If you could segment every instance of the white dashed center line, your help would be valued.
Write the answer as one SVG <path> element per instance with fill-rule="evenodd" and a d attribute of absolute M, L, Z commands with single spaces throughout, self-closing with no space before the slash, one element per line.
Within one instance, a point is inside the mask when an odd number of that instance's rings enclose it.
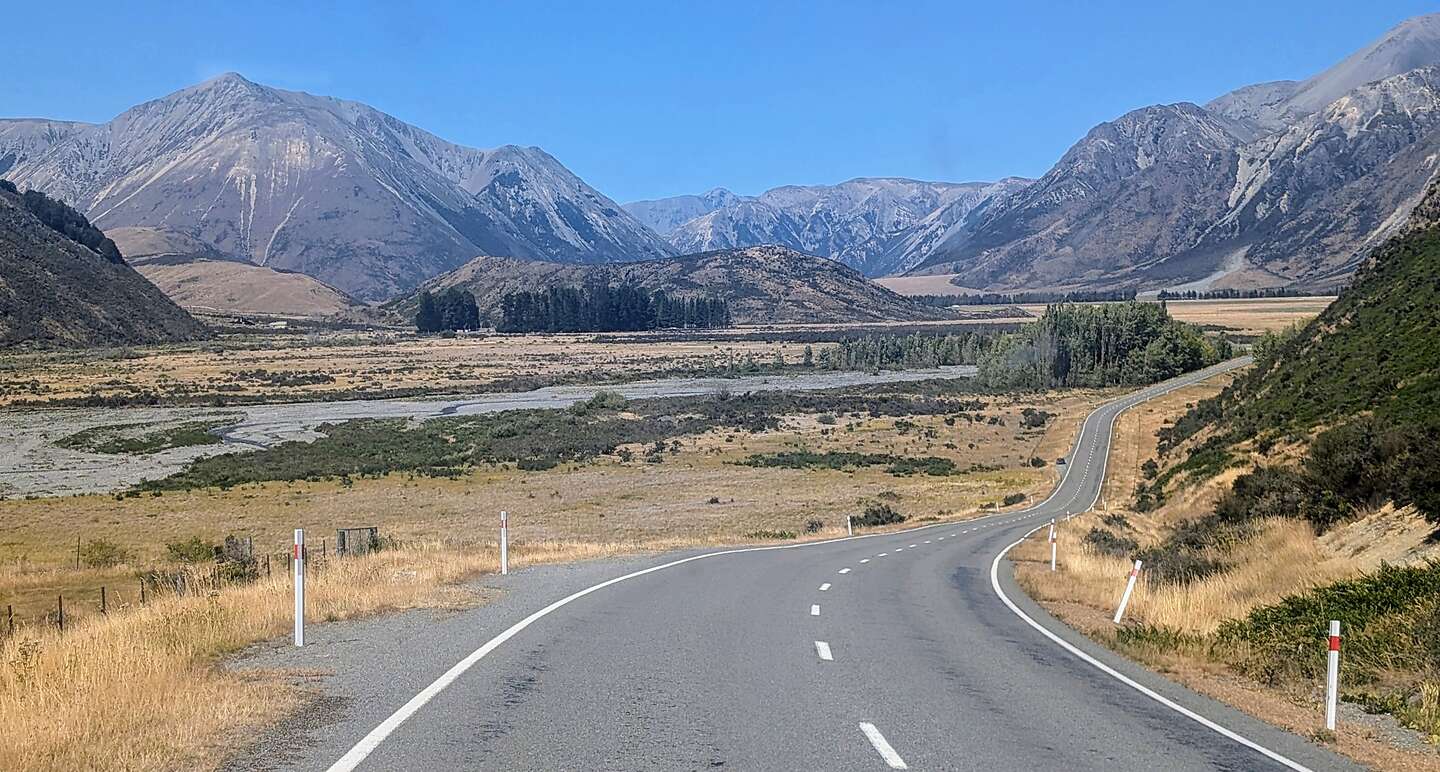
<path fill-rule="evenodd" d="M 910 547 L 908 548 L 915 548 L 919 545 L 914 544 L 912 544 L 908 546 Z"/>
<path fill-rule="evenodd" d="M 818 656 L 823 661 L 833 661 L 833 658 L 829 644 L 823 641 L 815 641 L 814 645 Z"/>
<path fill-rule="evenodd" d="M 862 559 L 859 561 L 862 565 L 863 564 L 870 562 L 870 561 L 870 558 Z"/>
<path fill-rule="evenodd" d="M 883 557 L 888 555 L 888 553 L 886 553 L 882 552 L 877 555 L 877 557 Z"/>
<path fill-rule="evenodd" d="M 908 769 L 908 766 L 886 739 L 876 726 L 870 723 L 863 722 L 858 725 L 862 732 L 889 767 L 893 769 Z"/>
<path fill-rule="evenodd" d="M 820 616 L 820 606 L 817 604 L 812 604 L 810 611 L 810 616 Z"/>
<path fill-rule="evenodd" d="M 819 591 L 827 591 L 831 587 L 831 583 L 824 583 L 819 586 Z"/>
<path fill-rule="evenodd" d="M 896 548 L 895 551 L 896 553 L 903 552 L 905 548 Z"/>
<path fill-rule="evenodd" d="M 837 572 L 840 574 L 846 574 L 850 572 L 852 570 L 848 567 L 841 569 Z"/>

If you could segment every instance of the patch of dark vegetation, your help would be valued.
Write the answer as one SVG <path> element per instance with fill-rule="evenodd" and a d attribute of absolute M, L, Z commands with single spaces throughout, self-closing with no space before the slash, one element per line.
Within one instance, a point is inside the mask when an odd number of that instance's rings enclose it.
<path fill-rule="evenodd" d="M 1110 531 L 1098 528 L 1092 528 L 1084 539 L 1084 544 L 1099 554 L 1113 557 L 1128 558 L 1138 550 L 1139 546 L 1134 539 L 1117 535 Z"/>
<path fill-rule="evenodd" d="M 1002 501 L 1002 506 L 1010 506 L 1024 502 L 1027 498 L 1026 494 L 1020 493 L 1007 494 Z"/>
<path fill-rule="evenodd" d="M 170 449 L 217 444 L 223 440 L 211 432 L 226 422 L 194 422 L 143 432 L 144 424 L 124 424 L 95 427 L 81 431 L 58 440 L 55 444 L 66 449 L 88 452 L 110 454 L 151 454 Z"/>
<path fill-rule="evenodd" d="M 873 527 L 903 523 L 909 518 L 905 515 L 900 513 L 888 504 L 884 503 L 872 503 L 866 506 L 862 514 L 854 519 L 852 523 L 855 527 Z"/>
<path fill-rule="evenodd" d="M 746 534 L 746 538 L 754 540 L 790 540 L 798 538 L 798 534 L 792 531 L 778 530 L 760 530 Z"/>
<path fill-rule="evenodd" d="M 763 468 L 819 469 L 844 470 L 875 466 L 885 466 L 888 473 L 899 476 L 907 476 L 920 473 L 936 476 L 956 475 L 961 471 L 952 460 L 933 456 L 915 458 L 894 456 L 889 454 L 866 454 L 854 452 L 832 452 L 818 453 L 806 451 L 790 451 L 772 454 L 754 454 L 739 463 L 747 466 Z"/>

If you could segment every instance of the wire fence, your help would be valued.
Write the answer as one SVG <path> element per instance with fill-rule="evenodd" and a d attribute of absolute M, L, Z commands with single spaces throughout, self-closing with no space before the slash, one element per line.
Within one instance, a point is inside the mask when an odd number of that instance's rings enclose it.
<path fill-rule="evenodd" d="M 30 626 L 49 626 L 63 632 L 85 618 L 110 615 L 144 607 L 160 597 L 208 595 L 274 578 L 277 572 L 286 577 L 293 576 L 294 553 L 288 550 L 255 555 L 251 538 L 229 537 L 222 546 L 213 546 L 211 560 L 183 562 L 177 566 L 136 571 L 132 577 L 116 577 L 89 587 L 77 587 L 65 581 L 66 589 L 56 592 L 48 604 L 33 597 L 18 610 L 15 602 L 6 602 L 0 622 L 0 636 L 12 636 Z M 340 528 L 333 542 L 327 537 L 321 539 L 317 550 L 308 544 L 304 549 L 307 574 L 321 573 L 328 568 L 331 560 L 378 551 L 388 545 L 379 538 L 378 528 Z M 75 571 L 99 570 L 104 567 L 86 567 L 81 559 L 82 543 L 77 540 Z"/>

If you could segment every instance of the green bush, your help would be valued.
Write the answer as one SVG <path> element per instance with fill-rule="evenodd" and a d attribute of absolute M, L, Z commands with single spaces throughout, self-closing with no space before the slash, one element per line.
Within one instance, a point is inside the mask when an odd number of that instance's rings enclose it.
<path fill-rule="evenodd" d="M 129 562 L 131 558 L 130 553 L 121 547 L 104 539 L 96 539 L 84 543 L 79 550 L 80 561 L 87 567 L 94 568 L 109 568 Z"/>
<path fill-rule="evenodd" d="M 196 536 L 187 540 L 167 543 L 166 547 L 168 555 L 174 560 L 184 563 L 200 563 L 215 559 L 216 546 Z"/>
<path fill-rule="evenodd" d="M 1007 494 L 1002 501 L 1003 506 L 1010 506 L 1024 502 L 1027 498 L 1026 494 L 1020 493 Z"/>

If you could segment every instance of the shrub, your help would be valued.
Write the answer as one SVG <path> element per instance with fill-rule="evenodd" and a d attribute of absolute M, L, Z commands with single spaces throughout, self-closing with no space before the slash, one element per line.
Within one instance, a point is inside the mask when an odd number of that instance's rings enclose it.
<path fill-rule="evenodd" d="M 516 468 L 522 471 L 543 471 L 555 468 L 559 463 L 556 459 L 547 457 L 540 457 L 536 458 L 523 458 L 517 461 Z"/>
<path fill-rule="evenodd" d="M 817 423 L 824 425 L 835 425 L 839 420 L 832 414 L 826 413 L 817 416 Z"/>
<path fill-rule="evenodd" d="M 874 503 L 867 505 L 863 513 L 853 520 L 853 525 L 860 527 L 873 527 L 901 523 L 908 519 L 906 515 L 901 514 L 889 505 L 882 503 Z"/>
<path fill-rule="evenodd" d="M 1046 467 L 1047 463 L 1044 459 L 1037 456 L 1034 456 L 1029 459 L 1028 463 L 1031 467 L 1038 468 Z"/>
<path fill-rule="evenodd" d="M 215 556 L 215 546 L 197 536 L 184 541 L 172 542 L 166 544 L 167 552 L 172 559 L 182 563 L 198 563 L 213 560 Z"/>
<path fill-rule="evenodd" d="M 1024 502 L 1027 498 L 1026 494 L 1020 493 L 1007 494 L 1002 501 L 1003 506 L 1010 506 Z"/>
<path fill-rule="evenodd" d="M 96 539 L 84 543 L 80 548 L 79 555 L 82 563 L 86 566 L 92 568 L 109 568 L 129 562 L 131 558 L 130 554 L 121 547 L 104 539 Z"/>
<path fill-rule="evenodd" d="M 1083 543 L 1097 553 L 1109 556 L 1125 558 L 1134 553 L 1138 548 L 1138 543 L 1132 538 L 1119 536 L 1107 530 L 1093 527 L 1084 538 Z"/>
<path fill-rule="evenodd" d="M 779 530 L 760 530 L 748 534 L 746 538 L 758 540 L 786 540 L 798 538 L 795 532 Z"/>
<path fill-rule="evenodd" d="M 804 529 L 805 533 L 810 534 L 816 533 L 820 531 L 824 528 L 824 522 L 819 519 L 811 519 L 806 522 Z"/>

